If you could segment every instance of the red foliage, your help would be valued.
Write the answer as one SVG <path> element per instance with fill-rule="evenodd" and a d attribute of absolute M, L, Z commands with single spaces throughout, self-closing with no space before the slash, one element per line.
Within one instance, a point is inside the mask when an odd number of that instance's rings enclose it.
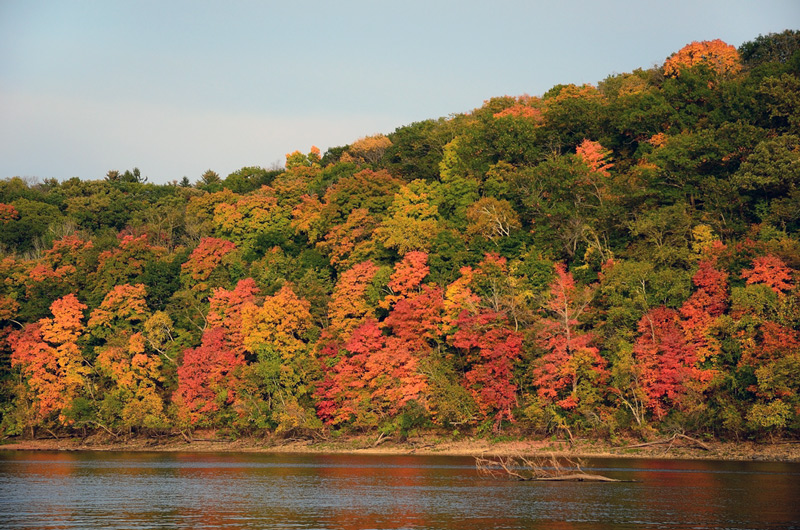
<path fill-rule="evenodd" d="M 683 318 L 682 326 L 686 334 L 688 342 L 695 351 L 700 361 L 715 356 L 720 349 L 709 336 L 709 330 L 716 319 L 724 313 L 728 305 L 727 279 L 728 274 L 715 268 L 714 260 L 704 260 L 699 263 L 699 268 L 692 280 L 697 289 L 685 302 L 680 309 L 680 313 Z"/>
<path fill-rule="evenodd" d="M 800 351 L 800 331 L 769 321 L 764 321 L 758 327 L 752 337 L 743 337 L 743 354 L 740 360 L 740 365 L 745 366 L 759 367 L 770 362 L 774 362 Z"/>
<path fill-rule="evenodd" d="M 483 415 L 488 416 L 493 413 L 495 420 L 495 430 L 499 429 L 501 421 L 505 419 L 513 420 L 512 409 L 516 403 L 517 386 L 513 382 L 513 366 L 521 354 L 522 342 L 521 334 L 509 328 L 506 316 L 487 310 L 474 315 L 466 311 L 462 312 L 456 323 L 458 329 L 451 338 L 453 346 L 465 352 L 468 365 L 465 375 L 465 385 L 471 393 Z"/>
<path fill-rule="evenodd" d="M 753 268 L 742 270 L 742 276 L 748 284 L 757 284 L 761 283 L 765 284 L 775 292 L 779 294 L 792 289 L 792 270 L 777 256 L 770 254 L 769 255 L 758 257 L 753 260 Z"/>
<path fill-rule="evenodd" d="M 318 414 L 326 423 L 335 425 L 341 423 L 351 421 L 360 426 L 374 425 L 384 418 L 395 414 L 410 400 L 422 400 L 427 385 L 426 379 L 417 369 L 419 354 L 413 344 L 395 336 L 390 337 L 384 336 L 379 323 L 373 319 L 368 319 L 354 329 L 344 348 L 344 354 L 326 374 L 316 393 L 319 400 L 317 407 Z M 337 347 L 332 344 L 321 352 L 321 359 L 331 359 L 340 353 Z"/>
<path fill-rule="evenodd" d="M 556 264 L 555 269 L 556 276 L 550 286 L 550 297 L 545 306 L 551 316 L 542 319 L 541 328 L 537 334 L 536 342 L 545 352 L 533 370 L 534 382 L 539 396 L 566 409 L 574 408 L 581 401 L 578 391 L 579 383 L 585 379 L 595 382 L 601 382 L 607 377 L 606 362 L 599 354 L 599 350 L 593 344 L 595 339 L 593 334 L 579 331 L 579 317 L 585 310 L 590 300 L 591 289 L 587 287 L 579 289 L 572 275 L 563 264 Z"/>
<path fill-rule="evenodd" d="M 671 406 L 681 404 L 681 399 L 695 383 L 703 383 L 712 375 L 706 371 L 699 370 L 694 366 L 697 358 L 694 348 L 688 343 L 682 329 L 678 312 L 664 307 L 660 307 L 650 311 L 641 318 L 638 324 L 639 336 L 634 346 L 634 356 L 640 384 L 647 397 L 647 406 L 658 419 L 665 416 Z"/>
<path fill-rule="evenodd" d="M 399 300 L 393 307 L 391 312 L 384 321 L 383 325 L 391 329 L 395 337 L 412 344 L 418 349 L 424 348 L 425 342 L 440 335 L 443 320 L 444 300 L 442 289 L 437 286 L 425 285 L 420 292 L 412 296 Z"/>
<path fill-rule="evenodd" d="M 229 241 L 221 239 L 209 237 L 204 237 L 191 254 L 186 262 L 182 264 L 182 272 L 191 279 L 192 289 L 198 291 L 206 291 L 209 287 L 207 283 L 213 272 L 222 262 L 223 258 L 236 249 L 236 245 Z"/>
<path fill-rule="evenodd" d="M 186 349 L 183 354 L 183 361 L 177 372 L 178 376 L 178 387 L 173 398 L 178 408 L 179 417 L 193 424 L 213 423 L 213 413 L 220 410 L 223 405 L 235 403 L 241 383 L 237 368 L 245 364 L 243 352 L 232 346 L 226 330 L 221 327 L 216 327 L 204 332 L 200 347 Z"/>

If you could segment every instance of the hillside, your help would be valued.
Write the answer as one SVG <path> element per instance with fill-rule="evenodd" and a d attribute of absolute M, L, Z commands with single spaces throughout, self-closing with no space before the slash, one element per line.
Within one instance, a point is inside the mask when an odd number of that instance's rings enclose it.
<path fill-rule="evenodd" d="M 557 85 L 541 96 L 497 96 L 470 112 L 412 124 L 335 149 L 288 153 L 284 170 L 245 167 L 223 178 L 210 169 L 195 183 L 151 184 L 138 169 L 108 172 L 104 179 L 29 182 L 16 178 L 0 181 L 0 425 L 5 435 L 166 433 L 206 428 L 239 435 L 266 432 L 289 438 L 361 433 L 403 437 L 422 429 L 457 435 L 509 432 L 534 436 L 615 438 L 679 432 L 730 440 L 798 435 L 800 420 L 800 32 L 788 30 L 733 47 L 718 40 L 690 43 L 655 68 L 610 76 L 594 86 Z"/>

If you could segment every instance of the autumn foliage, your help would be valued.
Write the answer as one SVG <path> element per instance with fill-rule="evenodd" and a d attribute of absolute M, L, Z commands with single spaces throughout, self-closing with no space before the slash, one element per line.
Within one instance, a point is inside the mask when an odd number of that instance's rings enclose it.
<path fill-rule="evenodd" d="M 104 181 L 0 179 L 0 431 L 3 435 L 160 436 L 211 428 L 226 436 L 253 435 L 307 440 L 333 439 L 340 433 L 361 433 L 376 444 L 436 429 L 438 435 L 460 437 L 506 432 L 519 436 L 621 439 L 679 432 L 741 440 L 800 434 L 800 153 L 796 32 L 788 31 L 736 48 L 717 40 L 690 43 L 665 60 L 664 66 L 611 75 L 595 84 L 560 84 L 538 96 L 500 96 L 468 112 L 399 127 L 390 133 L 365 136 L 345 146 L 288 152 L 283 168 L 245 167 L 226 176 L 210 171 L 161 186 L 113 170 Z"/>
<path fill-rule="evenodd" d="M 735 74 L 742 68 L 737 48 L 718 39 L 710 41 L 693 42 L 685 46 L 665 62 L 663 69 L 665 76 L 679 76 L 682 70 L 699 65 L 705 65 L 718 74 Z"/>

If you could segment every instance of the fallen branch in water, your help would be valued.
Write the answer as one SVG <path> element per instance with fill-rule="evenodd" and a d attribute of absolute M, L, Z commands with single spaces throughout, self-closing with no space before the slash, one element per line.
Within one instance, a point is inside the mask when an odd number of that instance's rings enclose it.
<path fill-rule="evenodd" d="M 545 457 L 531 457 L 515 456 L 486 458 L 481 456 L 475 457 L 478 475 L 494 478 L 509 478 L 522 481 L 557 481 L 600 482 L 622 482 L 619 480 L 595 474 L 586 473 L 582 468 L 583 462 L 579 460 L 566 459 L 559 459 L 552 455 Z"/>

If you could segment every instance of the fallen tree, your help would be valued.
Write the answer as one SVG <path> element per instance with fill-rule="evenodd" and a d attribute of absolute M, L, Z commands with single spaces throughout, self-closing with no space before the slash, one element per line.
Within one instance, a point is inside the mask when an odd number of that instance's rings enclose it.
<path fill-rule="evenodd" d="M 515 456 L 499 457 L 490 457 L 476 456 L 476 469 L 479 475 L 492 478 L 507 478 L 522 481 L 556 481 L 597 482 L 623 482 L 619 480 L 600 475 L 587 473 L 583 469 L 584 463 L 580 460 L 575 460 L 568 458 L 559 459 L 554 455 L 535 457 Z"/>

